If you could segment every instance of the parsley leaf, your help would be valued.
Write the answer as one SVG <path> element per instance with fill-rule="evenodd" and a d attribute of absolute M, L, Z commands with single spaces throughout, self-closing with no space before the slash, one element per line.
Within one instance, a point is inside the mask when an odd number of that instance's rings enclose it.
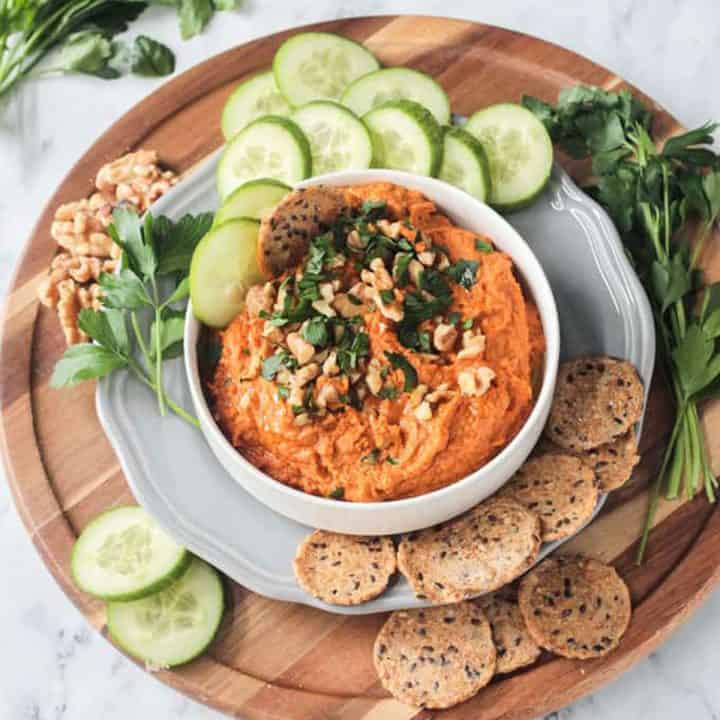
<path fill-rule="evenodd" d="M 490 253 L 494 251 L 493 246 L 489 243 L 477 237 L 474 244 L 476 250 L 483 253 Z"/>
<path fill-rule="evenodd" d="M 193 253 L 200 241 L 210 229 L 214 218 L 213 213 L 202 213 L 197 215 L 185 215 L 175 223 L 164 217 L 159 218 L 153 223 L 152 238 L 158 257 L 157 275 L 167 275 L 177 273 L 188 274 Z"/>
<path fill-rule="evenodd" d="M 151 306 L 152 302 L 143 283 L 132 270 L 126 268 L 116 274 L 102 273 L 99 278 L 99 283 L 102 290 L 103 305 L 108 308 L 137 310 L 145 306 Z"/>
<path fill-rule="evenodd" d="M 448 267 L 446 271 L 448 275 L 457 283 L 469 290 L 476 282 L 476 273 L 479 266 L 479 262 L 475 260 L 465 260 L 461 259 Z"/>
<path fill-rule="evenodd" d="M 345 492 L 343 487 L 339 486 L 334 489 L 329 495 L 330 498 L 340 500 L 344 498 Z"/>
<path fill-rule="evenodd" d="M 107 348 L 89 343 L 83 343 L 69 346 L 63 356 L 56 364 L 51 377 L 50 383 L 53 388 L 71 387 L 82 381 L 104 377 L 113 371 L 127 366 L 127 360 Z"/>
<path fill-rule="evenodd" d="M 418 385 L 418 375 L 416 370 L 403 354 L 399 353 L 385 351 L 385 354 L 393 368 L 402 370 L 404 377 L 404 382 L 403 391 L 410 392 Z"/>
<path fill-rule="evenodd" d="M 311 344 L 317 347 L 324 347 L 330 342 L 330 336 L 328 328 L 328 320 L 325 316 L 319 315 L 310 319 L 304 327 L 302 331 L 302 337 Z"/>

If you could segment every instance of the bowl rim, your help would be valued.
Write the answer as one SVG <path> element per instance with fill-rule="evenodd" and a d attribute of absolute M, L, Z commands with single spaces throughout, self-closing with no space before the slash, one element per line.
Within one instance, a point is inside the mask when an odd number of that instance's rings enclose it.
<path fill-rule="evenodd" d="M 560 333 L 558 312 L 553 292 L 544 270 L 527 241 L 496 210 L 462 190 L 436 178 L 396 170 L 370 169 L 335 172 L 308 178 L 293 185 L 293 189 L 322 184 L 357 184 L 383 180 L 416 189 L 418 184 L 430 186 L 431 190 L 419 190 L 442 208 L 443 203 L 430 195 L 434 191 L 475 206 L 474 210 L 485 213 L 494 222 L 502 226 L 506 238 L 511 238 L 526 255 L 522 263 L 529 266 L 520 274 L 538 309 L 546 342 L 541 388 L 531 411 L 514 437 L 486 464 L 448 485 L 418 495 L 405 498 L 359 502 L 340 501 L 311 494 L 278 481 L 252 464 L 230 442 L 220 428 L 211 413 L 202 387 L 197 356 L 197 345 L 203 325 L 192 313 L 192 301 L 188 299 L 185 318 L 183 364 L 192 399 L 203 433 L 208 435 L 238 463 L 238 469 L 248 472 L 272 492 L 279 492 L 290 500 L 296 500 L 318 508 L 335 509 L 360 515 L 374 512 L 379 509 L 406 509 L 461 492 L 470 485 L 479 482 L 512 455 L 551 403 L 559 364 L 560 348 Z M 508 251 L 515 267 L 518 260 Z M 538 286 L 532 291 L 531 284 Z"/>

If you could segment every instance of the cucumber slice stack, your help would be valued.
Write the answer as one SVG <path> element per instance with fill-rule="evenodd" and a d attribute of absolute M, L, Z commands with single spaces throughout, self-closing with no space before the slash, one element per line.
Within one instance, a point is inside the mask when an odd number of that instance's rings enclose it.
<path fill-rule="evenodd" d="M 266 71 L 255 76 L 244 82 L 235 89 L 227 101 L 222 112 L 221 123 L 222 132 L 226 140 L 230 140 L 235 134 L 260 117 L 268 115 L 288 116 L 291 108 L 277 88 L 272 71 Z"/>
<path fill-rule="evenodd" d="M 342 105 L 332 101 L 314 101 L 292 112 L 292 118 L 306 135 L 310 145 L 312 157 L 312 175 L 318 175 L 343 170 L 361 170 L 370 167 L 373 149 L 369 132 L 361 120 L 351 111 Z"/>
<path fill-rule="evenodd" d="M 465 130 L 475 136 L 482 144 L 488 156 L 492 183 L 490 202 L 501 210 L 510 211 L 524 207 L 532 202 L 542 191 L 550 178 L 553 160 L 553 148 L 551 139 L 545 127 L 532 112 L 517 104 L 503 103 L 483 109 L 472 115 L 465 126 Z"/>
<path fill-rule="evenodd" d="M 109 634 L 119 646 L 135 657 L 156 667 L 170 667 L 190 661 L 204 651 L 213 640 L 221 620 L 224 606 L 222 585 L 217 572 L 179 546 L 155 524 L 151 517 L 136 505 L 115 508 L 100 515 L 88 525 L 78 538 L 72 552 L 71 566 L 74 579 L 80 589 L 108 602 L 107 615 Z"/>
<path fill-rule="evenodd" d="M 213 640 L 222 618 L 224 607 L 223 588 L 217 572 L 201 560 L 193 558 L 191 565 L 179 580 L 161 592 L 130 602 L 110 602 L 107 607 L 107 624 L 110 637 L 127 653 L 144 661 L 153 667 L 162 668 L 172 667 L 189 662 L 204 652 Z"/>
<path fill-rule="evenodd" d="M 449 100 L 441 86 L 427 74 L 407 68 L 398 67 L 382 69 L 368 74 L 352 82 L 342 95 L 341 102 L 360 116 L 388 101 L 406 99 L 419 103 L 429 110 L 441 125 L 449 123 L 451 114 Z"/>
<path fill-rule="evenodd" d="M 442 158 L 442 131 L 431 112 L 418 103 L 408 100 L 398 100 L 387 102 L 367 113 L 363 118 L 372 135 L 374 154 L 373 164 L 378 167 L 400 170 L 418 174 L 434 176 L 439 169 Z"/>
<path fill-rule="evenodd" d="M 260 178 L 272 178 L 290 185 L 309 176 L 311 172 L 311 153 L 309 144 L 304 134 L 292 120 L 283 117 L 270 115 L 257 119 L 235 135 L 227 145 L 219 162 L 217 174 L 218 192 L 223 201 L 234 190 L 247 181 Z"/>
<path fill-rule="evenodd" d="M 250 218 L 239 218 L 227 221 L 211 230 L 199 243 L 193 254 L 190 270 L 190 294 L 193 312 L 200 321 L 211 327 L 224 327 L 242 310 L 248 289 L 263 279 L 257 263 L 257 245 L 259 222 Z"/>
<path fill-rule="evenodd" d="M 309 32 L 295 35 L 284 42 L 278 50 L 273 61 L 273 70 L 278 88 L 289 103 L 296 108 L 318 99 L 339 99 L 347 86 L 356 79 L 379 68 L 379 64 L 375 57 L 363 46 L 341 36 L 329 33 Z"/>
<path fill-rule="evenodd" d="M 488 160 L 482 145 L 473 135 L 458 127 L 449 127 L 444 130 L 443 159 L 438 178 L 464 190 L 483 202 L 487 202 L 491 191 L 491 180 Z"/>
<path fill-rule="evenodd" d="M 218 226 L 229 220 L 245 217 L 260 221 L 291 189 L 289 186 L 279 181 L 268 178 L 248 181 L 232 192 L 225 200 L 215 216 L 214 225 Z"/>

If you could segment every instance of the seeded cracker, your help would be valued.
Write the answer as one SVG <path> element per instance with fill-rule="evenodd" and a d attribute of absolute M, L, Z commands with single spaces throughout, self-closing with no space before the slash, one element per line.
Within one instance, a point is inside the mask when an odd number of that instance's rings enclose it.
<path fill-rule="evenodd" d="M 407 535 L 401 540 L 398 552 L 398 566 L 417 596 L 435 603 L 454 602 L 494 591 L 518 577 L 533 564 L 540 548 L 540 522 L 537 516 L 513 499 L 496 497 L 482 503 L 458 518 L 438 526 Z"/>
<path fill-rule="evenodd" d="M 297 580 L 304 590 L 321 600 L 330 604 L 346 606 L 360 604 L 376 597 L 384 591 L 396 569 L 395 549 L 391 538 L 354 536 L 316 530 L 299 546 L 294 562 L 294 569 Z"/>
<path fill-rule="evenodd" d="M 640 458 L 637 452 L 637 440 L 633 430 L 611 442 L 590 450 L 584 455 L 584 459 L 594 471 L 600 492 L 609 492 L 623 486 L 629 479 Z"/>
<path fill-rule="evenodd" d="M 310 239 L 328 230 L 334 221 L 343 213 L 345 206 L 342 192 L 326 186 L 314 186 L 291 192 L 277 205 L 271 214 L 262 220 L 258 238 L 258 263 L 263 274 L 268 277 L 274 277 L 298 264 L 307 255 Z"/>
<path fill-rule="evenodd" d="M 583 357 L 562 364 L 559 370 L 554 400 L 545 432 L 548 438 L 565 449 L 576 451 L 587 450 L 610 442 L 629 431 L 642 415 L 644 394 L 642 384 L 633 366 L 627 362 L 606 357 Z"/>
<path fill-rule="evenodd" d="M 501 494 L 515 499 L 540 517 L 543 541 L 548 542 L 571 536 L 584 526 L 591 518 L 599 497 L 593 470 L 576 456 L 563 453 L 548 453 L 529 459 L 502 489 Z"/>
<path fill-rule="evenodd" d="M 541 650 L 533 639 L 528 631 L 516 600 L 496 594 L 486 596 L 477 600 L 477 604 L 482 608 L 491 626 L 493 640 L 496 648 L 496 674 L 508 673 L 531 664 L 539 657 Z"/>
<path fill-rule="evenodd" d="M 496 656 L 489 623 L 481 609 L 472 603 L 461 603 L 453 605 L 393 612 L 376 638 L 374 649 L 374 660 L 377 673 L 384 687 L 399 700 L 410 705 L 435 709 L 448 708 L 473 696 L 490 681 L 494 673 Z"/>
<path fill-rule="evenodd" d="M 631 613 L 631 603 L 628 588 L 613 568 L 598 561 L 580 556 L 560 556 L 547 559 L 523 578 L 518 595 L 519 606 L 530 634 L 539 645 L 555 653 L 569 658 L 588 659 L 602 656 L 617 647 L 629 624 Z"/>

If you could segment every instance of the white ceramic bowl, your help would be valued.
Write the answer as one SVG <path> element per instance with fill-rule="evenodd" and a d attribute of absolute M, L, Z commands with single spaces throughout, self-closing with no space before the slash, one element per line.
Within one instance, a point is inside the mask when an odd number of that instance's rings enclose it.
<path fill-rule="evenodd" d="M 462 191 L 436 179 L 388 170 L 333 173 L 303 181 L 298 187 L 320 184 L 347 185 L 386 181 L 418 190 L 432 200 L 458 225 L 489 236 L 498 247 L 512 257 L 517 269 L 539 310 L 547 345 L 541 389 L 534 408 L 521 430 L 503 450 L 481 469 L 448 486 L 413 498 L 371 503 L 341 502 L 308 494 L 280 483 L 253 466 L 229 443 L 213 419 L 202 392 L 196 349 L 201 327 L 188 305 L 185 327 L 185 364 L 191 394 L 203 433 L 217 458 L 227 471 L 246 491 L 275 511 L 307 526 L 358 535 L 394 534 L 412 531 L 444 521 L 461 513 L 496 492 L 514 473 L 530 453 L 537 441 L 548 416 L 553 396 L 559 356 L 559 323 L 553 294 L 541 266 L 521 236 L 495 211 Z"/>

